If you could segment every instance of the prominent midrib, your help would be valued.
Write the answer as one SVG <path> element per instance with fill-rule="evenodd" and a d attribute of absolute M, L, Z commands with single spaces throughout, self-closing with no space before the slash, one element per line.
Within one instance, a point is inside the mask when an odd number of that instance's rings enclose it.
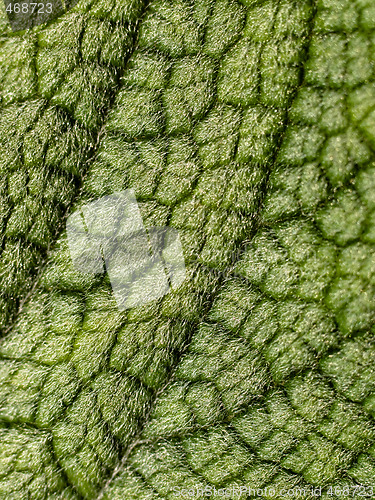
<path fill-rule="evenodd" d="M 287 127 L 288 120 L 286 118 L 283 125 L 283 129 L 278 136 L 276 140 L 274 146 L 270 164 L 274 162 L 280 147 L 281 142 L 283 134 L 283 130 Z M 205 298 L 207 305 L 211 304 L 213 300 L 213 295 L 207 294 Z M 101 143 L 101 136 L 99 132 L 96 146 L 95 151 L 91 157 L 93 157 L 98 148 Z M 294 98 L 298 85 L 292 96 L 290 96 L 286 109 L 288 110 L 290 105 L 291 100 Z M 302 52 L 301 63 L 302 64 L 303 57 L 306 53 L 307 47 L 307 42 L 305 42 L 305 46 Z M 115 475 L 113 475 L 104 487 L 103 492 L 106 488 L 111 482 Z M 129 448 L 130 450 L 136 442 L 137 438 L 135 438 Z M 266 190 L 257 202 L 261 202 L 264 197 Z M 133 53 L 137 45 L 136 41 L 133 45 Z M 142 422 L 143 427 L 147 421 L 147 418 Z M 183 352 L 179 352 L 179 360 Z M 110 106 L 108 106 L 106 116 L 107 116 Z M 241 247 L 241 242 L 238 242 L 238 247 Z M 300 73 L 300 80 L 302 80 L 302 73 Z M 80 193 L 75 199 L 79 199 Z M 139 27 L 137 23 L 137 33 Z M 175 365 L 179 362 L 176 360 Z M 122 73 L 127 70 L 125 68 Z M 252 235 L 246 235 L 250 237 Z M 154 399 L 155 404 L 156 399 Z M 125 453 L 125 458 L 127 456 Z M 102 122 L 105 123 L 105 120 Z M 82 182 L 81 187 L 82 189 Z"/>
<path fill-rule="evenodd" d="M 256 222 L 252 230 L 252 234 L 248 235 L 250 239 L 254 235 L 261 224 L 260 216 L 262 209 L 263 202 L 268 190 L 269 178 L 271 172 L 272 166 L 276 163 L 279 152 L 283 142 L 284 135 L 289 123 L 289 112 L 300 88 L 304 81 L 304 66 L 307 62 L 314 24 L 316 12 L 316 4 L 313 0 L 313 9 L 311 17 L 309 21 L 309 31 L 304 45 L 301 50 L 301 60 L 299 76 L 299 81 L 291 96 L 286 107 L 286 114 L 282 129 L 276 141 L 272 156 L 271 165 L 266 174 L 265 186 L 260 198 L 259 203 L 258 211 L 256 215 Z M 157 391 L 145 419 L 142 423 L 137 434 L 126 449 L 120 463 L 114 470 L 112 475 L 105 483 L 96 500 L 101 500 L 109 487 L 119 474 L 125 469 L 129 457 L 133 450 L 139 445 L 146 443 L 142 438 L 143 431 L 148 422 L 153 409 L 160 398 L 173 382 L 176 369 L 183 355 L 188 349 L 195 330 L 200 326 L 196 325 L 195 329 L 189 339 L 184 349 L 179 354 L 178 358 L 173 366 L 169 377 L 160 391 Z M 206 301 L 209 303 L 206 314 L 201 318 L 201 323 L 205 322 L 209 313 L 214 300 L 214 296 L 210 296 Z M 237 256 L 239 261 L 244 251 L 241 247 L 243 242 L 240 242 L 238 246 L 240 249 Z M 226 279 L 230 278 L 233 273 L 233 269 L 229 269 L 224 275 Z M 223 280 L 222 278 L 219 283 L 219 287 Z"/>

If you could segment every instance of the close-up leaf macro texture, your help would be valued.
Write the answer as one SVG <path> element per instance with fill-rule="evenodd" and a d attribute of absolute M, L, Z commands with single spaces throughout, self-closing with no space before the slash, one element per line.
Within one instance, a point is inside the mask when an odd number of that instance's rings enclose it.
<path fill-rule="evenodd" d="M 150 0 L 80 0 L 73 8 L 49 23 L 13 33 L 1 3 L 0 34 L 0 500 L 178 500 L 182 489 L 251 487 L 260 490 L 256 498 L 285 498 L 281 492 L 269 497 L 265 489 L 321 488 L 323 500 L 343 498 L 339 491 L 366 491 L 367 499 L 375 496 L 375 0 Z M 73 266 L 66 235 L 66 218 L 86 203 L 128 189 L 133 189 L 146 227 L 169 226 L 179 231 L 186 267 L 184 284 L 157 300 L 121 312 L 117 307 L 107 274 L 80 273 Z M 309 491 L 298 498 L 313 499 Z"/>

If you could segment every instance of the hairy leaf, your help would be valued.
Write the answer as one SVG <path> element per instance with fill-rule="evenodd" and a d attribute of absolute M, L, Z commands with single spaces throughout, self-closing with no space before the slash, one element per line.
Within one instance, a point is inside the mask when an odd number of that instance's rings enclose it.
<path fill-rule="evenodd" d="M 83 0 L 58 20 L 23 33 L 11 34 L 4 23 L 0 49 L 1 242 L 0 268 L 3 339 L 1 344 L 0 391 L 0 493 L 10 498 L 181 499 L 181 491 L 249 487 L 262 490 L 260 498 L 283 498 L 282 489 L 305 488 L 304 498 L 311 498 L 310 489 L 322 486 L 323 498 L 340 497 L 340 488 L 375 487 L 374 305 L 375 293 L 375 114 L 375 14 L 372 0 L 154 0 L 148 5 L 130 0 Z M 134 188 L 146 227 L 171 225 L 180 232 L 188 277 L 182 286 L 157 301 L 124 312 L 118 311 L 107 276 L 78 273 L 71 262 L 64 226 L 65 216 L 85 203 L 127 188 Z M 276 496 L 266 496 L 265 487 L 274 488 Z"/>

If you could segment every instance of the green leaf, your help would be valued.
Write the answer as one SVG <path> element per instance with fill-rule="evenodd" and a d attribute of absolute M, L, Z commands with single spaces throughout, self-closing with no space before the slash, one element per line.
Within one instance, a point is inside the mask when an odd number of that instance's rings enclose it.
<path fill-rule="evenodd" d="M 84 1 L 50 25 L 11 35 L 4 24 L 0 45 L 0 83 L 2 112 L 0 118 L 0 209 L 2 213 L 0 268 L 2 330 L 0 381 L 0 492 L 8 498 L 178 499 L 183 489 L 262 488 L 261 498 L 283 498 L 282 489 L 305 488 L 304 498 L 311 498 L 310 489 L 322 486 L 326 500 L 330 486 L 338 499 L 341 488 L 375 487 L 374 305 L 375 293 L 375 174 L 374 9 L 371 0 L 155 0 L 149 3 L 112 0 Z M 127 188 L 134 188 L 146 227 L 171 225 L 180 232 L 188 276 L 181 287 L 157 301 L 124 312 L 118 311 L 107 276 L 78 273 L 71 262 L 64 225 L 66 216 L 85 203 Z"/>

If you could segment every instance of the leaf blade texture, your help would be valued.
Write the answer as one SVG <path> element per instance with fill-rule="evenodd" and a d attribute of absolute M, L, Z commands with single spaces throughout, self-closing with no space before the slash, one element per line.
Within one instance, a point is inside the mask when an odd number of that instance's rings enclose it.
<path fill-rule="evenodd" d="M 0 48 L 2 60 L 10 56 L 13 66 L 2 64 L 2 123 L 4 218 L 2 265 L 4 325 L 11 325 L 1 344 L 0 420 L 5 452 L 0 461 L 0 488 L 18 498 L 177 498 L 177 488 L 230 487 L 248 485 L 255 488 L 374 486 L 375 469 L 374 392 L 374 190 L 374 20 L 372 2 L 300 1 L 156 1 L 147 6 L 136 2 L 82 2 L 56 22 L 17 38 L 4 32 Z M 146 227 L 170 225 L 179 231 L 183 245 L 188 279 L 181 288 L 148 305 L 122 313 L 117 309 L 107 277 L 78 273 L 71 264 L 62 216 L 88 202 L 129 187 L 134 189 Z M 33 227 L 42 228 L 40 211 L 50 201 L 46 217 L 56 231 L 31 238 Z M 8 267 L 15 248 L 20 256 L 18 270 Z M 40 197 L 53 176 L 58 187 Z M 55 146 L 53 135 L 63 137 L 64 146 Z M 61 202 L 64 185 L 71 187 Z M 56 212 L 55 197 L 62 204 Z"/>

